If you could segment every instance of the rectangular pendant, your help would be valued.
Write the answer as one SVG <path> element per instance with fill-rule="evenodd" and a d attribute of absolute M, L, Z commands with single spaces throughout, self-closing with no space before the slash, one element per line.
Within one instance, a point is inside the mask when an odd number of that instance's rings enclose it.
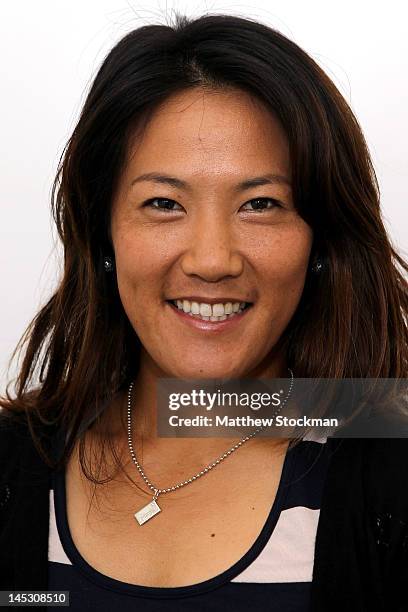
<path fill-rule="evenodd" d="M 162 510 L 154 499 L 148 504 L 137 512 L 134 515 L 139 524 L 142 525 Z"/>

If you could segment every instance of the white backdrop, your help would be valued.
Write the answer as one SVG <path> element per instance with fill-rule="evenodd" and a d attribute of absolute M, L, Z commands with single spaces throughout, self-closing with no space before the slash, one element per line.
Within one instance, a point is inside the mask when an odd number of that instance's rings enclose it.
<path fill-rule="evenodd" d="M 346 0 L 336 2 L 324 0 L 254 0 L 241 3 L 217 0 L 164 1 L 154 0 L 43 0 L 35 1 L 2 2 L 0 10 L 0 135 L 1 174 L 0 193 L 1 213 L 0 236 L 0 261 L 2 276 L 0 311 L 0 392 L 4 390 L 6 382 L 15 376 L 16 366 L 7 369 L 11 353 L 27 324 L 50 294 L 59 276 L 60 252 L 51 222 L 49 203 L 51 184 L 62 149 L 73 127 L 91 79 L 108 50 L 129 30 L 150 23 L 165 23 L 165 18 L 175 9 L 188 15 L 197 16 L 206 12 L 226 13 L 256 18 L 278 29 L 306 50 L 332 78 L 355 112 L 362 126 L 372 155 L 382 194 L 383 217 L 394 244 L 407 255 L 408 248 L 406 148 L 408 139 L 407 112 L 408 37 L 406 31 L 406 3 L 402 1 Z"/>

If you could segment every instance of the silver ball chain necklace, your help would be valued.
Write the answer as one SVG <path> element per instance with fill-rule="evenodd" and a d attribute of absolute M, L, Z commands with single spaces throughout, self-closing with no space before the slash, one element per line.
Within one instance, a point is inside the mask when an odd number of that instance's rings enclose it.
<path fill-rule="evenodd" d="M 136 458 L 132 441 L 131 407 L 132 391 L 134 384 L 133 380 L 129 386 L 128 392 L 127 409 L 127 425 L 128 445 L 133 462 L 147 485 L 154 493 L 152 501 L 135 513 L 134 515 L 139 524 L 142 525 L 161 511 L 161 509 L 158 505 L 156 500 L 160 494 L 171 492 L 189 484 L 200 477 L 207 473 L 243 444 L 266 427 L 262 426 L 249 435 L 243 438 L 236 444 L 217 459 L 195 475 L 185 481 L 164 489 L 159 489 L 152 484 L 145 474 Z M 288 369 L 291 375 L 291 379 L 288 392 L 280 405 L 270 418 L 274 417 L 283 407 L 286 403 L 292 391 L 294 380 L 293 372 L 289 367 Z"/>

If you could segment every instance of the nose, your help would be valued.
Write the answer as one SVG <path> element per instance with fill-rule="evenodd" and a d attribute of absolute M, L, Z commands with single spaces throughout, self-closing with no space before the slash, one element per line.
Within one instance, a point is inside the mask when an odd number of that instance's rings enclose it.
<path fill-rule="evenodd" d="M 191 227 L 188 238 L 188 245 L 180 263 L 185 275 L 195 275 L 209 282 L 214 282 L 226 277 L 237 277 L 243 272 L 243 257 L 238 250 L 231 222 L 220 215 L 208 214 L 209 210 L 206 215 L 199 215 Z"/>

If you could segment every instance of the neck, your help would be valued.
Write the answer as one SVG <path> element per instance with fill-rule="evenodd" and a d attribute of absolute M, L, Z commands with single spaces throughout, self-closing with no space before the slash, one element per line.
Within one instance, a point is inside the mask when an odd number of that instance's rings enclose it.
<path fill-rule="evenodd" d="M 157 381 L 165 375 L 145 354 L 145 359 L 141 359 L 139 371 L 133 386 L 131 400 L 132 440 L 136 456 L 142 467 L 154 472 L 163 468 L 167 473 L 171 466 L 190 466 L 191 471 L 200 468 L 218 457 L 241 440 L 243 436 L 236 437 L 176 438 L 166 438 L 157 436 L 157 412 L 156 389 Z M 117 395 L 105 415 L 103 424 L 115 438 L 115 446 L 125 461 L 131 463 L 127 439 L 127 412 L 128 388 Z M 287 445 L 286 438 L 274 438 L 255 436 L 242 446 L 233 462 L 247 462 L 249 457 L 256 457 L 258 452 L 274 455 Z M 285 361 L 279 360 L 272 363 L 267 370 L 258 371 L 258 378 L 284 378 L 289 376 Z M 244 378 L 257 378 L 251 372 Z"/>
<path fill-rule="evenodd" d="M 152 453 L 159 454 L 166 449 L 172 449 L 176 452 L 192 458 L 207 460 L 219 451 L 221 453 L 238 442 L 244 436 L 234 437 L 181 438 L 166 438 L 157 436 L 157 405 L 156 392 L 158 380 L 165 375 L 150 358 L 147 354 L 143 354 L 140 363 L 140 367 L 132 391 L 131 407 L 132 429 L 132 440 L 136 448 L 142 446 L 146 454 L 150 448 Z M 275 358 L 267 367 L 259 367 L 245 376 L 245 378 L 285 378 L 289 376 L 285 360 L 281 358 Z M 255 436 L 250 442 L 250 446 L 270 446 L 279 445 L 280 439 Z M 127 393 L 126 391 L 125 405 L 123 409 L 127 409 Z"/>

